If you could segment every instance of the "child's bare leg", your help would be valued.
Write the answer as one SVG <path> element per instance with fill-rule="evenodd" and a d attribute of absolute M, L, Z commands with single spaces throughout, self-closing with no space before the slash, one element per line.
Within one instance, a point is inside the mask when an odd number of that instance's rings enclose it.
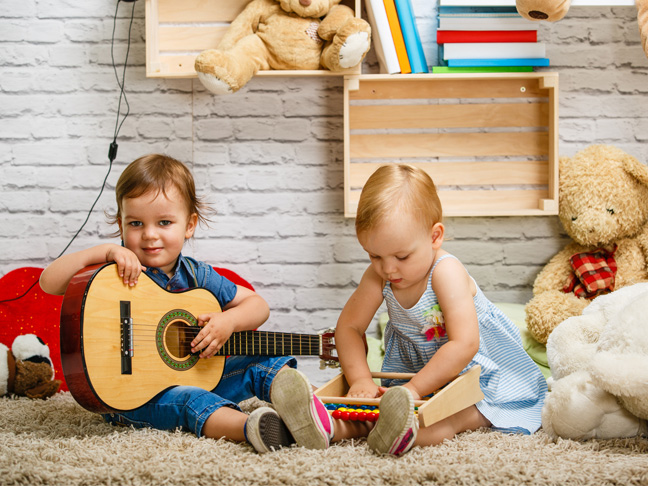
<path fill-rule="evenodd" d="M 248 415 L 236 409 L 225 406 L 217 410 L 208 417 L 203 426 L 202 435 L 215 439 L 224 438 L 236 441 L 245 441 L 244 428 Z"/>
<path fill-rule="evenodd" d="M 483 427 L 490 427 L 491 423 L 479 411 L 476 406 L 473 405 L 449 417 L 427 427 L 419 429 L 414 445 L 421 446 L 436 445 L 440 443 L 445 439 L 451 439 L 460 433 L 469 430 L 476 430 Z"/>
<path fill-rule="evenodd" d="M 346 421 L 338 419 L 334 419 L 334 434 L 331 441 L 335 442 L 346 439 L 366 437 L 374 426 L 374 422 L 362 421 Z"/>

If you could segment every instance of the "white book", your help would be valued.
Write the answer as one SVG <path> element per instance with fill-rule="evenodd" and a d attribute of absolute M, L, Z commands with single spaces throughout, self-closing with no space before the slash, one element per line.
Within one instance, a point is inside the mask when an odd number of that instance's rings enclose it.
<path fill-rule="evenodd" d="M 531 58 L 542 58 L 546 57 L 545 43 L 521 43 L 515 42 L 505 43 L 448 43 L 443 45 L 443 59 L 508 59 Z"/>
<path fill-rule="evenodd" d="M 474 6 L 478 7 L 505 6 L 516 6 L 516 0 L 439 0 L 439 6 Z M 635 6 L 635 0 L 572 0 L 571 6 Z"/>
<path fill-rule="evenodd" d="M 530 21 L 520 17 L 515 18 L 501 17 L 491 17 L 487 18 L 479 17 L 452 17 L 450 18 L 439 18 L 438 30 L 465 30 L 484 31 L 507 30 L 538 30 L 539 23 Z"/>
<path fill-rule="evenodd" d="M 368 18 L 372 29 L 372 38 L 373 44 L 379 63 L 381 73 L 390 73 L 388 74 L 400 73 L 400 67 L 397 56 L 383 0 L 365 0 Z"/>

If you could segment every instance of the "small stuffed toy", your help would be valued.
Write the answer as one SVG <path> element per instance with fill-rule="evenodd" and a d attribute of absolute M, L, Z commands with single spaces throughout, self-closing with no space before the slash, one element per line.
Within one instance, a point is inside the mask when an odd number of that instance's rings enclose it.
<path fill-rule="evenodd" d="M 364 19 L 356 18 L 352 9 L 344 5 L 338 5 L 341 0 L 252 0 L 231 24 L 217 48 L 204 51 L 197 56 L 195 66 L 200 82 L 210 91 L 216 94 L 233 93 L 241 88 L 260 70 L 316 70 L 322 67 L 337 72 L 345 72 L 359 65 L 370 48 L 371 28 Z"/>
<path fill-rule="evenodd" d="M 552 22 L 561 20 L 567 13 L 570 7 L 571 0 L 516 0 L 516 5 L 518 13 L 529 20 L 546 20 Z M 638 20 L 639 28 L 643 49 L 648 57 L 648 0 L 635 0 L 636 5 L 638 12 Z"/>
<path fill-rule="evenodd" d="M 556 326 L 569 317 L 579 315 L 597 297 L 623 287 L 648 280 L 648 167 L 614 146 L 593 145 L 579 152 L 573 157 L 560 157 L 559 218 L 566 232 L 574 240 L 551 259 L 536 278 L 533 289 L 534 296 L 525 307 L 527 329 L 538 342 L 545 343 Z"/>
<path fill-rule="evenodd" d="M 547 356 L 552 375 L 549 381 L 551 391 L 546 398 L 542 413 L 543 428 L 550 436 L 581 440 L 593 438 L 604 439 L 631 437 L 648 434 L 648 319 L 648 283 L 638 283 L 600 297 L 584 310 L 583 315 L 571 317 L 559 325 L 549 337 L 547 344 Z"/>
<path fill-rule="evenodd" d="M 10 350 L 6 345 L 0 343 L 0 396 L 11 394 L 33 398 L 48 398 L 57 393 L 61 385 L 61 380 L 54 380 L 54 372 L 48 346 L 44 344 L 42 340 L 33 334 L 26 334 L 16 337 Z"/>

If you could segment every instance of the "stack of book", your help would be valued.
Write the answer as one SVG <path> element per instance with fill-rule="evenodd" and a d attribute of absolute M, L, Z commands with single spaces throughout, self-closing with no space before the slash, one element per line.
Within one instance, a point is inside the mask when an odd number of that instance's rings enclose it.
<path fill-rule="evenodd" d="M 391 74 L 398 73 L 406 74 L 411 73 L 425 73 L 429 72 L 410 0 L 366 0 L 367 11 L 373 34 L 373 43 L 382 72 Z"/>
<path fill-rule="evenodd" d="M 546 56 L 545 44 L 537 41 L 538 23 L 529 21 L 520 16 L 509 0 L 439 0 L 437 39 L 440 66 L 433 67 L 433 73 L 462 72 L 511 72 L 532 71 L 534 66 L 549 66 L 549 60 Z"/>

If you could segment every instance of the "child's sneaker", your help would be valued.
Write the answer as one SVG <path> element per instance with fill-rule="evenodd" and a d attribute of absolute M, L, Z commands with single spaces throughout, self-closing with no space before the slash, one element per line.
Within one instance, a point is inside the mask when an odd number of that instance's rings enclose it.
<path fill-rule="evenodd" d="M 310 383 L 305 375 L 295 369 L 289 368 L 279 372 L 273 381 L 271 391 L 271 402 L 290 431 L 298 445 L 310 449 L 327 449 L 333 436 L 333 423 L 328 411 L 319 399 L 314 394 Z"/>
<path fill-rule="evenodd" d="M 249 443 L 260 453 L 268 452 L 292 445 L 295 441 L 284 423 L 278 414 L 274 409 L 267 407 L 260 407 L 252 412 L 247 419 L 245 426 L 245 436 Z"/>
<path fill-rule="evenodd" d="M 401 455 L 408 451 L 414 445 L 419 426 L 418 418 L 414 413 L 414 400 L 409 390 L 401 386 L 397 386 L 388 389 L 381 399 L 379 406 L 380 412 L 379 419 L 367 438 L 368 445 L 374 451 L 381 454 Z"/>

